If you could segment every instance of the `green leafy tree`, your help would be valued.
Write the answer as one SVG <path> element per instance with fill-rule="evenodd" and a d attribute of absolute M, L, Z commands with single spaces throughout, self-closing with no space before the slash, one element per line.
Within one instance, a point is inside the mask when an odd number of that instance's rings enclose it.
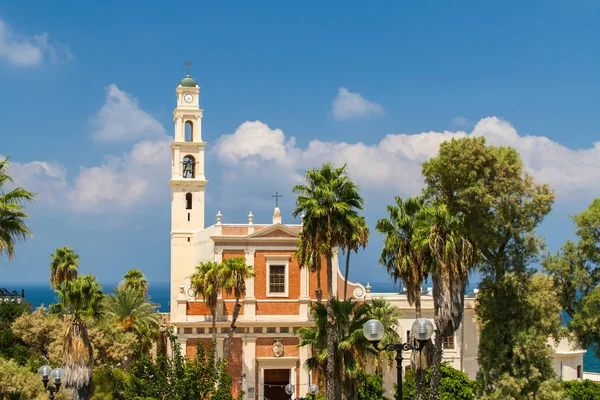
<path fill-rule="evenodd" d="M 236 322 L 239 316 L 240 308 L 241 310 L 240 298 L 246 294 L 246 280 L 255 276 L 253 267 L 246 265 L 246 261 L 244 257 L 237 257 L 224 260 L 222 264 L 223 287 L 226 294 L 235 296 L 235 304 L 233 312 L 231 325 L 228 332 L 228 337 L 225 345 L 223 358 L 227 359 L 228 354 L 236 327 Z"/>
<path fill-rule="evenodd" d="M 203 262 L 196 267 L 196 271 L 191 277 L 191 287 L 196 297 L 199 293 L 203 298 L 212 315 L 212 322 L 213 340 L 216 340 L 216 334 L 217 304 L 219 296 L 223 289 L 222 265 L 216 262 Z"/>
<path fill-rule="evenodd" d="M 600 199 L 595 199 L 587 209 L 572 218 L 576 226 L 575 233 L 578 238 L 577 242 L 567 241 L 558 253 L 545 255 L 543 262 L 543 270 L 553 278 L 555 287 L 558 293 L 561 306 L 570 317 L 568 328 L 574 332 L 580 345 L 587 348 L 593 347 L 597 357 L 600 357 Z"/>
<path fill-rule="evenodd" d="M 13 400 L 48 400 L 48 394 L 36 373 L 33 372 L 26 367 L 19 365 L 15 360 L 6 360 L 0 357 L 0 399 Z M 59 392 L 55 394 L 55 400 L 63 400 L 72 399 L 72 395 L 69 389 L 62 388 Z"/>
<path fill-rule="evenodd" d="M 30 355 L 29 349 L 25 345 L 23 341 L 15 333 L 11 327 L 14 321 L 18 319 L 22 315 L 28 313 L 30 307 L 26 304 L 13 302 L 0 302 L 0 357 L 4 357 L 6 359 L 13 359 L 17 362 L 22 365 L 29 359 Z"/>
<path fill-rule="evenodd" d="M 80 257 L 79 255 L 75 253 L 73 249 L 69 247 L 63 247 L 61 248 L 57 248 L 55 253 L 51 254 L 50 275 L 50 286 L 55 289 L 59 289 L 62 284 L 67 281 L 71 281 L 77 278 L 78 274 L 79 261 Z"/>
<path fill-rule="evenodd" d="M 325 256 L 327 268 L 327 286 L 328 290 L 327 313 L 328 340 L 326 389 L 327 399 L 332 400 L 336 397 L 335 362 L 334 353 L 337 342 L 333 303 L 336 295 L 333 291 L 333 270 L 332 259 L 334 247 L 343 246 L 344 242 L 349 236 L 348 229 L 357 226 L 359 218 L 357 210 L 363 210 L 363 200 L 358 191 L 358 187 L 350 180 L 345 171 L 346 167 L 336 168 L 330 163 L 324 163 L 320 169 L 314 169 L 306 172 L 306 185 L 296 185 L 293 190 L 298 196 L 296 200 L 296 206 L 293 213 L 294 217 L 304 213 L 303 224 L 303 229 L 309 232 L 310 238 L 306 235 L 302 235 L 300 240 L 307 240 L 307 244 L 301 244 L 300 248 L 305 249 L 312 258 Z M 301 261 L 310 257 L 300 257 Z"/>
<path fill-rule="evenodd" d="M 478 265 L 483 277 L 476 306 L 476 310 L 481 328 L 478 360 L 480 369 L 479 374 L 485 393 L 493 393 L 501 376 L 508 374 L 518 380 L 527 378 L 535 388 L 547 379 L 542 375 L 535 377 L 510 374 L 525 372 L 513 368 L 517 356 L 516 349 L 523 348 L 522 343 L 538 338 L 535 348 L 540 348 L 546 340 L 545 332 L 537 332 L 538 322 L 528 318 L 528 324 L 523 323 L 519 318 L 527 303 L 527 291 L 512 289 L 517 287 L 528 288 L 531 277 L 530 264 L 538 258 L 542 241 L 535 236 L 535 229 L 550 211 L 555 196 L 547 185 L 537 185 L 525 171 L 518 153 L 513 148 L 486 146 L 484 137 L 455 139 L 442 144 L 436 157 L 422 164 L 426 187 L 424 193 L 436 202 L 447 205 L 451 215 L 462 213 L 464 234 L 480 255 Z M 538 365 L 544 371 L 548 358 L 544 353 L 537 353 L 539 357 L 530 361 Z"/>
<path fill-rule="evenodd" d="M 566 396 L 572 400 L 591 400 L 600 399 L 600 383 L 587 379 L 580 381 L 564 381 L 561 383 Z"/>
<path fill-rule="evenodd" d="M 148 288 L 149 284 L 143 273 L 137 269 L 130 269 L 125 275 L 122 282 L 122 286 L 132 288 L 139 291 L 145 296 L 148 292 Z"/>
<path fill-rule="evenodd" d="M 84 317 L 88 316 L 98 318 L 103 315 L 104 296 L 100 285 L 92 275 L 86 275 L 70 281 L 65 281 L 57 291 L 62 309 L 71 315 L 71 320 L 64 338 L 63 357 L 63 363 L 66 377 L 64 382 L 66 387 L 74 390 L 74 400 L 87 399 L 91 393 L 92 379 L 93 351 Z"/>
<path fill-rule="evenodd" d="M 441 378 L 439 388 L 439 397 L 443 400 L 473 400 L 478 398 L 479 386 L 479 382 L 470 380 L 467 374 L 451 367 L 448 363 L 442 363 L 440 370 Z M 405 376 L 403 387 L 403 400 L 414 400 L 416 395 L 416 374 L 414 370 L 408 370 Z M 426 384 L 425 395 L 429 397 L 430 393 L 429 387 L 432 377 L 431 370 L 426 371 L 424 379 Z"/>
<path fill-rule="evenodd" d="M 0 161 L 0 256 L 4 255 L 11 259 L 15 257 L 15 247 L 17 242 L 25 240 L 33 236 L 25 221 L 28 217 L 23 208 L 23 203 L 33 201 L 36 195 L 27 191 L 21 187 L 9 188 L 14 182 L 9 169 L 10 164 L 8 158 Z"/>
<path fill-rule="evenodd" d="M 358 378 L 357 391 L 356 393 L 358 400 L 386 400 L 385 393 L 385 389 L 383 386 L 383 379 L 381 375 L 373 374 L 360 373 Z"/>
<path fill-rule="evenodd" d="M 370 304 L 371 307 L 369 313 L 371 318 L 379 320 L 385 328 L 384 335 L 380 343 L 380 348 L 384 348 L 385 345 L 397 343 L 402 339 L 397 332 L 399 328 L 398 321 L 404 316 L 399 308 L 395 306 L 385 299 L 379 298 L 374 298 Z M 376 371 L 383 373 L 386 364 L 390 368 L 394 365 L 395 351 L 380 350 L 379 354 L 375 357 L 370 358 Z"/>
<path fill-rule="evenodd" d="M 159 320 L 156 311 L 158 305 L 150 302 L 150 298 L 143 294 L 140 287 L 130 286 L 125 285 L 121 287 L 114 288 L 114 293 L 107 296 L 107 316 L 111 319 L 126 332 L 133 332 L 137 338 L 139 346 L 145 351 L 148 351 L 153 340 L 158 339 Z"/>
<path fill-rule="evenodd" d="M 468 281 L 468 274 L 475 261 L 475 252 L 471 243 L 463 234 L 463 218 L 462 214 L 453 215 L 445 204 L 436 204 L 425 207 L 423 219 L 419 221 L 415 237 L 420 246 L 428 250 L 431 256 L 430 273 L 433 283 L 433 292 L 435 331 L 435 348 L 431 373 L 432 377 L 431 382 L 430 399 L 439 399 L 438 387 L 441 377 L 440 373 L 443 351 L 443 337 L 451 335 L 457 330 L 462 322 L 464 314 L 464 294 Z"/>

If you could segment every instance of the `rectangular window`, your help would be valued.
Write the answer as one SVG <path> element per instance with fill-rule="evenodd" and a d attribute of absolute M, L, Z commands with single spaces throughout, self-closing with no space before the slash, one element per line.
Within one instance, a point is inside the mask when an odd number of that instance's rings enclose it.
<path fill-rule="evenodd" d="M 289 333 L 289 327 L 281 327 L 280 329 L 280 333 Z"/>
<path fill-rule="evenodd" d="M 192 331 L 193 328 L 189 327 L 191 328 L 184 328 L 184 334 L 190 334 L 194 333 Z"/>
<path fill-rule="evenodd" d="M 267 327 L 267 333 L 272 334 L 276 333 L 276 328 L 274 327 Z"/>
<path fill-rule="evenodd" d="M 443 349 L 454 349 L 455 347 L 454 340 L 454 336 L 452 335 L 448 336 L 445 336 L 443 339 Z"/>
<path fill-rule="evenodd" d="M 269 290 L 270 294 L 285 294 L 286 290 L 286 265 L 270 265 L 269 272 Z"/>
<path fill-rule="evenodd" d="M 263 328 L 261 327 L 254 327 L 253 329 L 253 333 L 263 333 Z"/>
<path fill-rule="evenodd" d="M 197 334 L 204 334 L 205 332 L 205 328 L 197 328 L 196 331 Z"/>

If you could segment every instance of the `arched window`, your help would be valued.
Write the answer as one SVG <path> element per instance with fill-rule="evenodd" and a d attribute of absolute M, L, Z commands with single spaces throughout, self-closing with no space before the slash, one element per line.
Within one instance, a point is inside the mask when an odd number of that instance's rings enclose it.
<path fill-rule="evenodd" d="M 195 158 L 190 155 L 186 155 L 183 159 L 183 177 L 186 178 L 194 178 L 195 176 Z"/>
<path fill-rule="evenodd" d="M 185 124 L 185 135 L 184 139 L 186 142 L 190 142 L 193 141 L 193 125 L 191 121 L 186 121 Z"/>
<path fill-rule="evenodd" d="M 186 209 L 192 209 L 192 195 L 191 193 L 187 193 L 186 196 Z"/>

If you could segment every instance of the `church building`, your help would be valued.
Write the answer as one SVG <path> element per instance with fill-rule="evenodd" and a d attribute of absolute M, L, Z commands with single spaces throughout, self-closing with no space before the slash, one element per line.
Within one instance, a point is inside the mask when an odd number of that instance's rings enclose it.
<path fill-rule="evenodd" d="M 254 267 L 255 277 L 246 281 L 246 296 L 241 301 L 242 305 L 228 359 L 228 369 L 233 379 L 233 393 L 244 390 L 247 399 L 288 400 L 284 387 L 290 382 L 297 389 L 294 398 L 305 396 L 315 377 L 304 368 L 305 361 L 311 356 L 309 347 L 299 347 L 298 328 L 315 325 L 310 312 L 311 302 L 316 302 L 317 276 L 306 268 L 300 269 L 295 254 L 301 224 L 286 223 L 279 208 L 274 208 L 271 221 L 255 221 L 250 211 L 247 221 L 231 222 L 219 212 L 207 225 L 205 218 L 205 189 L 209 186 L 204 170 L 204 153 L 206 145 L 202 135 L 202 110 L 200 106 L 200 89 L 197 83 L 188 73 L 176 88 L 177 106 L 174 112 L 174 139 L 170 145 L 172 152 L 172 174 L 169 183 L 172 194 L 171 221 L 170 319 L 183 353 L 192 357 L 195 353 L 197 340 L 209 344 L 213 336 L 211 312 L 201 297 L 197 298 L 190 288 L 190 277 L 201 262 L 212 261 L 218 262 L 233 257 L 245 257 L 246 264 Z M 444 359 L 474 378 L 477 368 L 477 354 L 478 334 L 474 311 L 475 299 L 473 295 L 465 301 L 465 324 L 453 337 L 444 338 Z M 348 293 L 357 301 L 368 301 L 374 297 L 385 298 L 402 310 L 404 316 L 399 322 L 401 339 L 405 342 L 415 316 L 414 308 L 409 306 L 405 295 L 392 293 L 371 293 L 369 286 L 349 282 Z M 225 295 L 218 300 L 217 315 L 217 352 L 221 355 L 230 325 L 235 300 Z M 555 365 L 561 364 L 557 374 L 566 378 L 576 378 L 581 368 L 583 351 L 566 348 L 564 356 L 555 354 Z M 343 298 L 343 280 L 336 251 L 333 262 L 334 272 L 333 291 Z M 422 301 L 423 317 L 433 319 L 433 298 L 425 294 Z M 395 379 L 395 367 L 384 378 L 389 398 Z M 323 299 L 327 298 L 326 272 L 324 267 L 321 273 Z"/>

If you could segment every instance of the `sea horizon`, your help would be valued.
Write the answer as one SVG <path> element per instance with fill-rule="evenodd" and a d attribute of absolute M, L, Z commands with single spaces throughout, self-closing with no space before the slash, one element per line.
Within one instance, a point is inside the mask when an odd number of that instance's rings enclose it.
<path fill-rule="evenodd" d="M 9 283 L 0 283 L 0 287 L 3 287 L 11 292 L 15 291 L 20 294 L 23 289 L 25 292 L 25 298 L 31 305 L 32 310 L 36 309 L 43 305 L 45 307 L 56 302 L 56 292 L 50 287 L 49 283 L 21 283 L 11 282 Z M 158 304 L 157 312 L 168 313 L 170 308 L 170 281 L 156 282 L 150 281 L 148 288 L 148 294 L 152 303 Z M 372 293 L 399 293 L 400 286 L 392 282 L 373 282 L 369 283 Z M 594 356 L 594 352 L 592 348 L 588 348 L 584 356 L 584 371 L 600 373 L 600 360 Z M 105 293 L 111 293 L 114 287 L 118 286 L 119 282 L 101 282 Z M 467 287 L 466 293 L 470 293 L 477 288 L 477 285 L 472 284 Z M 426 289 L 427 285 L 422 287 Z"/>

